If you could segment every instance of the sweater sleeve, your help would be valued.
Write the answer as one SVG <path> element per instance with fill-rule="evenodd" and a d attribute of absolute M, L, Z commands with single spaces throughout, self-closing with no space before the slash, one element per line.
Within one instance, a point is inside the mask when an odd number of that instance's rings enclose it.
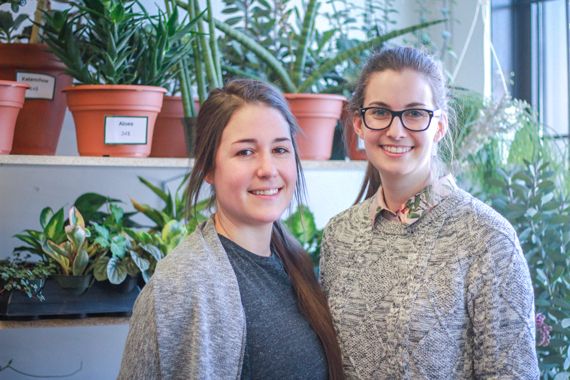
<path fill-rule="evenodd" d="M 130 319 L 130 325 L 122 360 L 120 371 L 118 378 L 119 380 L 142 379 L 156 379 L 160 378 L 159 354 L 157 338 L 157 334 L 156 315 L 154 305 L 154 295 L 151 282 L 145 285 L 134 306 L 132 315 Z"/>
<path fill-rule="evenodd" d="M 475 377 L 483 379 L 539 379 L 539 373 L 535 345 L 534 299 L 532 286 L 527 265 L 514 230 L 508 231 L 492 231 L 480 240 L 485 246 L 481 253 L 473 263 L 469 271 L 469 279 L 467 305 L 473 328 L 473 362 Z"/>

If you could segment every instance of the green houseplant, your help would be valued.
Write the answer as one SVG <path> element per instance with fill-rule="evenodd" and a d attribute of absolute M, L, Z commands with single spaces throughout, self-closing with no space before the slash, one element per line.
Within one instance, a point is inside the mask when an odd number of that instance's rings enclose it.
<path fill-rule="evenodd" d="M 46 43 L 58 58 L 65 63 L 68 71 L 81 85 L 65 89 L 76 127 L 79 153 L 83 155 L 136 156 L 149 156 L 155 119 L 161 107 L 163 95 L 166 91 L 162 86 L 176 75 L 176 66 L 182 57 L 189 53 L 193 22 L 178 24 L 178 12 L 174 11 L 169 15 L 159 11 L 158 15 L 150 16 L 139 2 L 114 0 L 82 0 L 72 3 L 72 8 L 62 11 L 46 12 L 42 29 Z"/>
<path fill-rule="evenodd" d="M 248 32 L 246 27 L 241 31 L 225 22 L 214 20 L 215 26 L 227 36 L 227 40 L 236 41 L 247 52 L 251 52 L 256 58 L 256 64 L 263 63 L 263 67 L 272 73 L 267 76 L 277 82 L 286 93 L 286 96 L 303 132 L 298 139 L 300 154 L 303 159 L 329 159 L 331 154 L 334 129 L 341 114 L 344 98 L 340 95 L 307 93 L 317 91 L 325 85 L 330 73 L 337 67 L 346 63 L 363 52 L 372 50 L 391 39 L 418 29 L 427 27 L 442 21 L 427 22 L 391 32 L 361 41 L 346 50 L 335 51 L 330 45 L 338 32 L 334 28 L 321 34 L 317 32 L 316 23 L 317 15 L 320 4 L 319 0 L 308 0 L 302 11 L 295 9 L 296 14 L 304 13 L 299 22 L 299 31 L 289 29 L 275 35 L 287 34 L 288 47 L 283 49 L 281 45 L 258 43 Z M 242 67 L 234 62 L 234 65 L 229 65 L 225 68 L 230 72 L 253 76 L 252 71 Z M 268 2 L 260 2 L 262 7 L 277 9 L 281 3 L 274 2 L 273 7 L 267 6 Z M 288 25 L 285 21 L 274 25 Z M 229 58 L 238 55 L 228 53 Z M 235 22 L 236 16 L 229 20 Z M 326 54 L 334 50 L 334 54 Z M 238 8 L 232 2 L 234 9 Z M 269 50 L 276 47 L 276 51 Z M 288 13 L 284 12 L 286 18 Z"/>
<path fill-rule="evenodd" d="M 173 250 L 188 234 L 192 233 L 199 224 L 207 219 L 205 212 L 210 200 L 206 199 L 200 202 L 195 209 L 188 211 L 186 205 L 186 199 L 183 189 L 187 183 L 190 174 L 186 174 L 182 178 L 180 183 L 173 193 L 169 190 L 152 183 L 143 177 L 139 177 L 139 181 L 159 197 L 163 204 L 160 209 L 131 199 L 134 208 L 148 218 L 154 224 L 141 231 L 136 231 L 132 229 L 128 231 L 133 243 L 133 253 L 144 260 L 139 262 L 143 277 L 147 282 L 153 272 L 157 262 Z"/>
<path fill-rule="evenodd" d="M 314 215 L 308 207 L 301 204 L 297 209 L 286 218 L 284 222 L 291 234 L 295 237 L 310 256 L 314 266 L 315 270 L 318 274 L 320 255 L 320 249 L 323 230 L 316 227 Z"/>
<path fill-rule="evenodd" d="M 65 97 L 61 90 L 72 83 L 71 77 L 65 74 L 64 66 L 48 49 L 46 45 L 41 43 L 40 26 L 43 22 L 43 12 L 49 8 L 49 0 L 37 0 L 33 19 L 29 26 L 22 28 L 30 19 L 27 15 L 21 13 L 21 7 L 26 1 L 8 1 L 2 0 L 0 4 L 9 4 L 11 9 L 0 10 L 0 80 L 20 81 L 27 84 L 31 87 L 26 92 L 26 101 L 17 121 L 13 139 L 12 154 L 36 154 L 51 155 L 55 153 L 64 117 L 66 105 Z"/>
<path fill-rule="evenodd" d="M 507 97 L 493 102 L 473 93 L 456 89 L 451 105 L 456 109 L 458 124 L 455 134 L 455 167 L 460 183 L 488 203 L 509 220 L 517 232 L 521 246 L 527 260 L 534 289 L 537 336 L 537 349 L 542 379 L 568 378 L 570 370 L 570 305 L 569 256 L 570 238 L 570 193 L 568 167 L 562 151 L 551 141 L 542 137 L 544 128 L 528 104 L 522 101 Z"/>
<path fill-rule="evenodd" d="M 42 290 L 46 279 L 57 271 L 53 262 L 40 261 L 35 263 L 16 259 L 4 262 L 0 262 L 0 295 L 6 292 L 17 291 L 23 292 L 30 298 L 36 298 L 41 301 L 45 300 Z"/>
<path fill-rule="evenodd" d="M 191 54 L 181 58 L 177 68 L 178 74 L 172 86 L 174 94 L 180 92 L 180 95 L 166 96 L 163 108 L 157 121 L 157 129 L 166 132 L 154 139 L 153 146 L 156 141 L 157 146 L 153 148 L 151 156 L 166 157 L 187 157 L 192 155 L 194 136 L 195 122 L 199 106 L 205 100 L 209 90 L 221 86 L 223 82 L 221 74 L 221 68 L 220 57 L 215 36 L 213 22 L 210 17 L 207 26 L 204 21 L 204 15 L 210 15 L 212 7 L 209 1 L 206 2 L 206 8 L 201 9 L 198 1 L 192 0 L 181 2 L 179 8 L 175 0 L 163 0 L 168 14 L 180 9 L 186 16 L 181 22 L 186 23 L 192 20 L 190 27 L 196 37 L 191 42 Z"/>

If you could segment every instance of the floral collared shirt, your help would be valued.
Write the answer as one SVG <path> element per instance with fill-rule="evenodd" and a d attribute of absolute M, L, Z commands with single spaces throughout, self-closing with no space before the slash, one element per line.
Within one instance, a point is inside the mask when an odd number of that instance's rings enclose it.
<path fill-rule="evenodd" d="M 450 174 L 440 178 L 432 184 L 427 186 L 421 191 L 410 198 L 395 213 L 389 209 L 386 204 L 382 187 L 381 186 L 375 196 L 376 200 L 371 203 L 371 209 L 370 211 L 373 225 L 380 216 L 390 219 L 397 220 L 406 225 L 410 225 L 417 221 L 422 215 L 430 210 L 438 204 L 452 192 L 457 188 L 454 177 Z"/>

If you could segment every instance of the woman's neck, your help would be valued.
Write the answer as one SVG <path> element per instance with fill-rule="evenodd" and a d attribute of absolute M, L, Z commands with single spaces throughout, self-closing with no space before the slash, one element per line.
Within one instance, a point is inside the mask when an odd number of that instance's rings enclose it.
<path fill-rule="evenodd" d="M 429 185 L 431 176 L 428 174 L 424 180 L 419 181 L 416 179 L 411 179 L 404 177 L 395 178 L 391 177 L 386 178 L 382 176 L 381 177 L 382 188 L 385 202 L 390 211 L 396 212 L 413 196 Z"/>
<path fill-rule="evenodd" d="M 256 226 L 237 225 L 217 211 L 214 216 L 215 227 L 217 232 L 249 251 L 257 255 L 267 257 L 271 255 L 270 245 L 272 228 L 272 224 Z"/>

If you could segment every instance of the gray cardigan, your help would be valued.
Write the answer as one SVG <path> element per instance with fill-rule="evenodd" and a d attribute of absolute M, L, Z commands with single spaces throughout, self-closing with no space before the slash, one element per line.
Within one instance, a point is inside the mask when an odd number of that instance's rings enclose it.
<path fill-rule="evenodd" d="M 216 232 L 212 219 L 201 225 L 171 253 L 158 263 L 155 273 L 139 295 L 134 307 L 122 362 L 119 379 L 238 379 L 241 373 L 246 335 L 246 324 L 237 279 Z"/>

